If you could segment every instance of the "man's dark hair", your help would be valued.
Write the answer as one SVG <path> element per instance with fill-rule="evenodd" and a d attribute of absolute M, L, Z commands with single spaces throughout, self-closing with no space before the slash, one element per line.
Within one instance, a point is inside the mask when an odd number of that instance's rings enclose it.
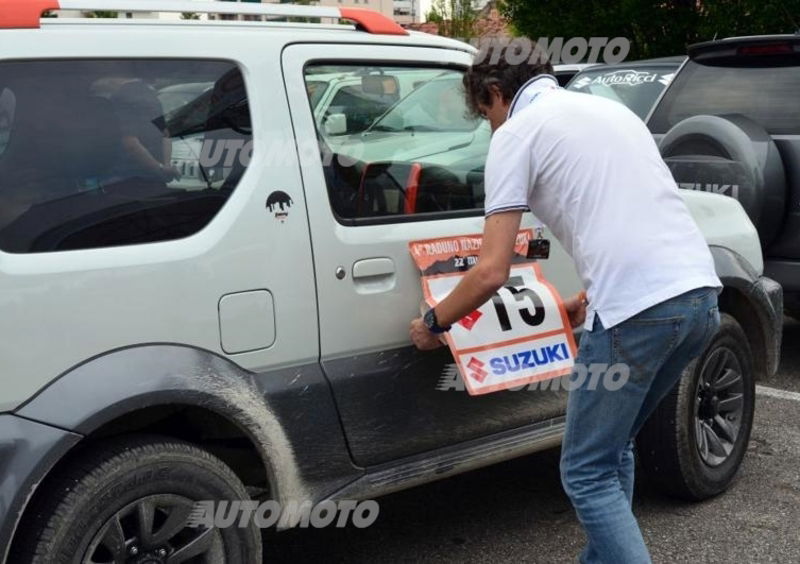
<path fill-rule="evenodd" d="M 521 88 L 532 78 L 541 74 L 553 74 L 553 67 L 549 61 L 540 57 L 533 57 L 518 64 L 509 64 L 508 59 L 514 60 L 516 48 L 513 43 L 509 45 L 494 45 L 489 47 L 487 52 L 480 55 L 480 61 L 473 65 L 465 75 L 463 80 L 469 112 L 476 117 L 480 115 L 478 105 L 491 105 L 491 86 L 497 86 L 506 102 L 510 103 Z"/>

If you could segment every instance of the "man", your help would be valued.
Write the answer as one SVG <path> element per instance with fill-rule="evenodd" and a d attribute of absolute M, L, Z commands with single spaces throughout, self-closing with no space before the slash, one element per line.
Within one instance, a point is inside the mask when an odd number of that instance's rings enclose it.
<path fill-rule="evenodd" d="M 573 328 L 585 322 L 577 362 L 584 365 L 627 363 L 631 378 L 617 391 L 579 387 L 570 392 L 561 462 L 562 482 L 587 533 L 588 542 L 580 561 L 633 564 L 651 561 L 631 507 L 634 467 L 633 438 L 654 408 L 678 380 L 686 365 L 701 353 L 719 326 L 717 295 L 721 284 L 715 273 L 713 259 L 644 123 L 623 105 L 603 98 L 560 90 L 549 63 L 513 65 L 491 53 L 466 74 L 464 81 L 469 108 L 491 122 L 493 135 L 486 167 L 486 218 L 483 245 L 479 261 L 447 299 L 411 325 L 411 339 L 422 350 L 440 347 L 440 333 L 487 301 L 508 279 L 514 244 L 523 212 L 529 209 L 548 226 L 574 260 L 588 296 L 588 303 L 578 295 L 565 302 Z"/>
<path fill-rule="evenodd" d="M 126 180 L 135 179 L 159 185 L 170 182 L 180 177 L 178 170 L 171 164 L 172 142 L 162 123 L 164 112 L 155 89 L 142 79 L 127 75 L 102 80 L 95 88 L 111 89 L 110 99 L 118 118 L 122 136 L 121 140 L 122 156 L 114 171 L 116 177 Z"/>

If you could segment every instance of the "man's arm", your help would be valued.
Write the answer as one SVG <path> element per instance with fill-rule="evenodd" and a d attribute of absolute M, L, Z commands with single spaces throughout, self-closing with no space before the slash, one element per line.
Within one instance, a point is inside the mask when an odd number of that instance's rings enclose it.
<path fill-rule="evenodd" d="M 482 248 L 478 264 L 469 271 L 452 293 L 435 308 L 438 324 L 443 327 L 450 326 L 474 311 L 488 301 L 492 296 L 508 279 L 517 236 L 521 224 L 522 210 L 493 214 L 486 219 Z M 412 321 L 410 333 L 413 343 L 421 350 L 432 350 L 444 344 L 438 335 L 431 333 L 421 318 Z M 572 327 L 578 327 L 585 322 L 587 305 L 585 291 L 564 301 L 564 305 Z"/>
<path fill-rule="evenodd" d="M 486 220 L 481 251 L 478 264 L 470 270 L 450 295 L 435 308 L 438 324 L 443 327 L 451 325 L 474 311 L 489 300 L 494 293 L 507 282 L 523 212 L 518 210 L 490 215 Z M 417 319 L 412 322 L 411 337 L 419 349 L 428 350 L 441 346 L 441 340 L 430 332 L 421 319 Z"/>
<path fill-rule="evenodd" d="M 439 324 L 443 326 L 452 325 L 488 301 L 496 291 L 508 281 L 510 268 L 523 211 L 512 211 L 489 216 L 486 221 L 479 261 L 466 275 L 452 293 L 435 308 Z"/>

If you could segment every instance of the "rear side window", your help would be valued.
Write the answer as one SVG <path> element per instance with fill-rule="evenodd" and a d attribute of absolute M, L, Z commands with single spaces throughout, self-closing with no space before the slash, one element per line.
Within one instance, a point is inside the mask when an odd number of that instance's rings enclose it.
<path fill-rule="evenodd" d="M 12 91 L 6 88 L 0 91 L 0 157 L 4 153 L 9 141 L 14 120 L 16 105 L 16 98 Z"/>
<path fill-rule="evenodd" d="M 332 208 L 340 223 L 353 225 L 423 220 L 452 215 L 480 214 L 484 204 L 484 167 L 491 136 L 488 122 L 468 116 L 462 84 L 463 71 L 437 68 L 343 65 L 339 66 L 309 66 L 306 70 L 306 84 L 316 121 L 321 154 Z M 325 77 L 339 86 L 346 84 L 330 99 L 315 100 L 314 94 Z"/>
<path fill-rule="evenodd" d="M 167 241 L 190 236 L 204 228 L 226 203 L 249 163 L 252 135 L 248 102 L 242 75 L 234 64 L 219 61 L 155 60 L 0 62 L 0 249 L 14 254 L 86 249 Z"/>
<path fill-rule="evenodd" d="M 748 67 L 710 66 L 689 62 L 662 99 L 649 122 L 652 133 L 663 134 L 683 119 L 697 115 L 741 114 L 760 124 L 771 134 L 800 134 L 800 66 L 764 67 Z"/>

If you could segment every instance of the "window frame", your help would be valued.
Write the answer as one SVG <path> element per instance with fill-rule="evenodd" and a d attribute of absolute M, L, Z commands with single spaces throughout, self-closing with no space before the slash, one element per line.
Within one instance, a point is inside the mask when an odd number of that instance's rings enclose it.
<path fill-rule="evenodd" d="M 360 218 L 349 218 L 341 216 L 334 208 L 329 187 L 325 181 L 325 186 L 329 211 L 338 224 L 347 227 L 363 227 L 383 225 L 392 225 L 429 222 L 485 216 L 485 207 L 468 210 L 457 210 L 441 212 L 426 212 L 418 214 L 402 214 Z M 309 67 L 329 66 L 358 68 L 366 66 L 375 67 L 387 67 L 399 69 L 457 71 L 465 74 L 470 67 L 455 63 L 440 63 L 424 61 L 397 61 L 382 59 L 355 59 L 316 58 L 307 60 L 302 67 L 302 79 L 305 84 L 307 76 L 313 76 L 307 72 Z M 312 107 L 310 97 L 306 96 L 305 104 L 310 113 L 315 132 L 315 138 L 320 139 L 322 135 L 314 114 L 316 109 Z M 321 165 L 323 170 L 324 178 L 324 165 Z"/>

